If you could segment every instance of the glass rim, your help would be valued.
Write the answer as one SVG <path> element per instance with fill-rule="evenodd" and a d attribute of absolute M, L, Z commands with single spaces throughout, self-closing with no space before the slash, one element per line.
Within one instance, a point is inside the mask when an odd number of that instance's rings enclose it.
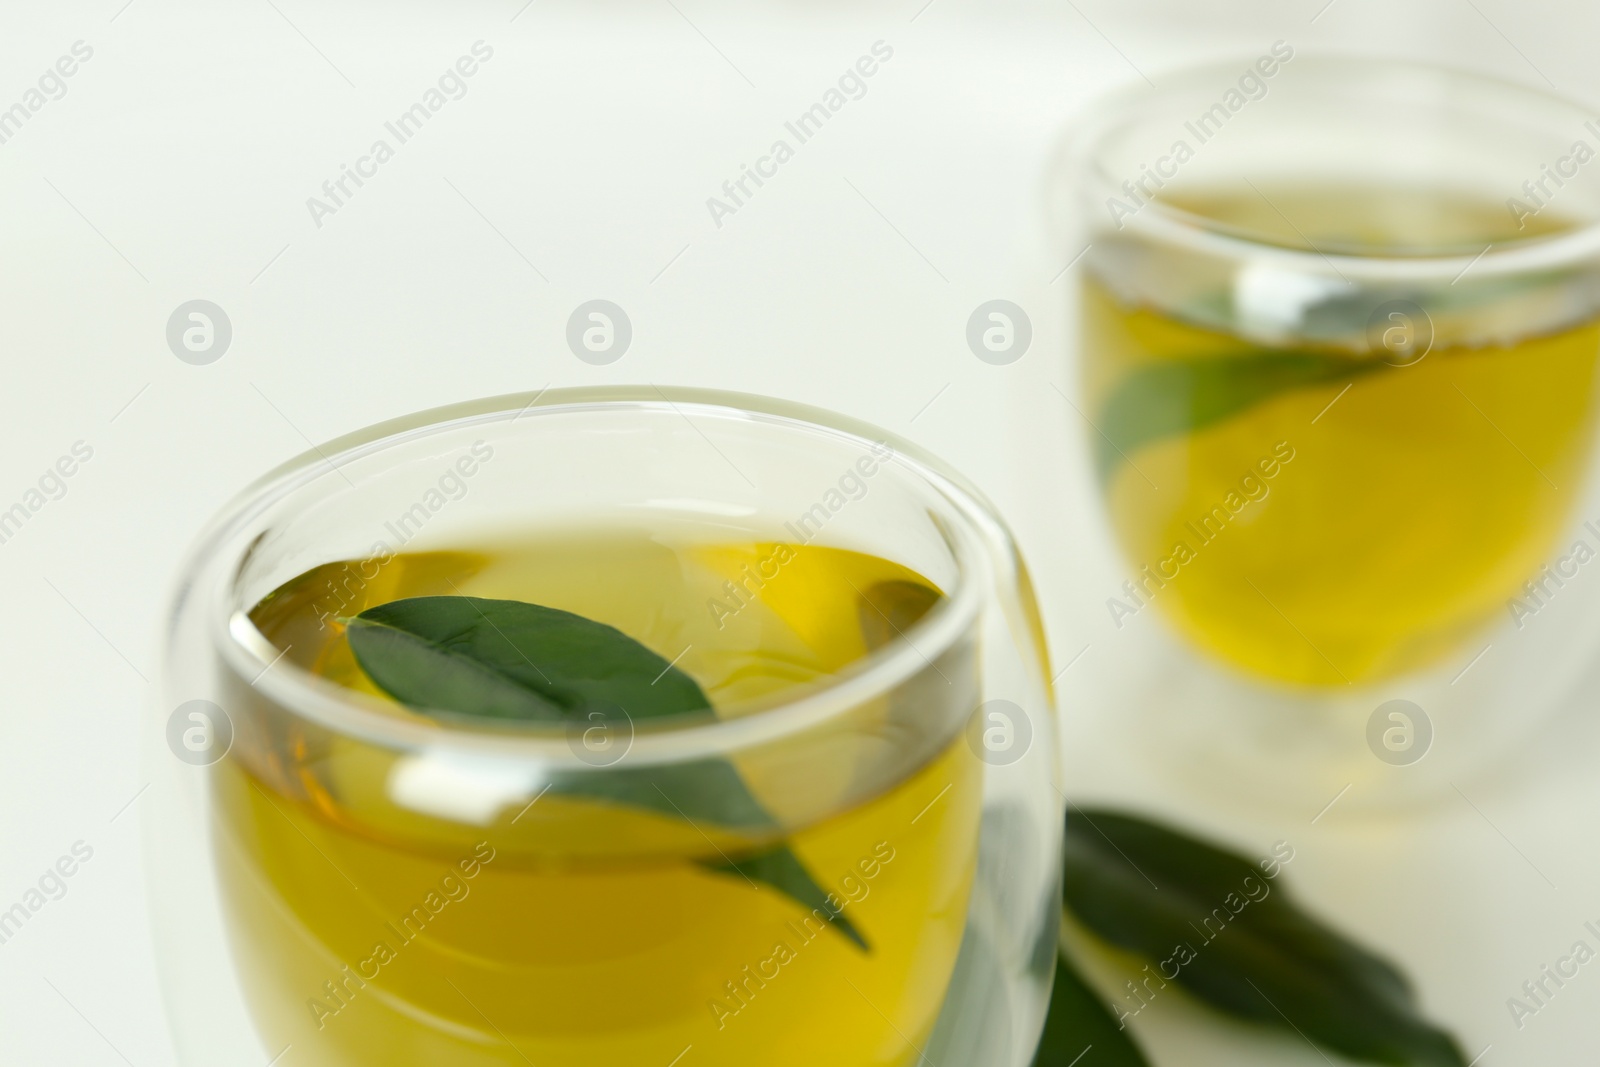
<path fill-rule="evenodd" d="M 204 633 L 227 671 L 285 709 L 340 734 L 395 750 L 551 765 L 555 770 L 603 773 L 612 766 L 636 766 L 687 761 L 752 748 L 798 734 L 845 715 L 926 668 L 969 630 L 979 614 L 984 581 L 991 580 L 997 541 L 1009 545 L 1012 538 L 992 505 L 970 482 L 924 450 L 873 425 L 810 406 L 757 395 L 695 388 L 621 385 L 542 390 L 496 396 L 429 409 L 361 429 L 305 451 L 258 478 L 215 514 L 180 566 L 180 593 L 166 615 L 175 620 L 195 578 L 220 565 L 212 588 L 198 590 Z M 564 724 L 541 724 L 524 729 L 474 725 L 460 717 L 427 721 L 397 717 L 384 701 L 330 682 L 290 662 L 232 602 L 231 593 L 253 543 L 233 544 L 266 511 L 353 460 L 379 454 L 391 447 L 472 425 L 490 425 L 578 412 L 654 409 L 682 416 L 683 410 L 824 436 L 864 446 L 887 442 L 894 453 L 880 462 L 893 463 L 948 502 L 946 539 L 956 577 L 934 608 L 895 639 L 786 700 L 781 698 L 742 717 L 634 728 L 626 756 L 610 766 L 595 767 L 572 751 Z M 169 641 L 165 665 L 170 676 L 175 649 Z"/>
<path fill-rule="evenodd" d="M 1424 251 L 1389 255 L 1293 246 L 1252 234 L 1247 229 L 1177 207 L 1159 198 L 1150 198 L 1127 221 L 1128 228 L 1150 232 L 1156 239 L 1228 258 L 1268 259 L 1285 267 L 1310 273 L 1349 272 L 1376 281 L 1414 281 L 1458 276 L 1471 266 L 1475 275 L 1502 275 L 1541 270 L 1600 255 L 1600 218 L 1547 234 L 1490 243 L 1481 250 Z M 1110 172 L 1102 148 L 1106 139 L 1124 127 L 1136 111 L 1162 102 L 1198 82 L 1233 79 L 1253 58 L 1242 56 L 1182 67 L 1157 75 L 1151 83 L 1132 83 L 1098 96 L 1084 106 L 1057 146 L 1056 165 L 1049 169 L 1047 200 L 1065 194 L 1068 205 L 1058 213 L 1057 222 L 1077 226 L 1078 198 L 1090 180 L 1117 190 L 1121 176 Z M 1563 111 L 1580 122 L 1600 115 L 1572 97 L 1487 73 L 1446 64 L 1340 52 L 1315 52 L 1293 58 L 1293 69 L 1321 78 L 1372 85 L 1374 75 L 1415 78 L 1426 77 L 1470 87 L 1508 99 L 1520 98 L 1552 112 Z"/>

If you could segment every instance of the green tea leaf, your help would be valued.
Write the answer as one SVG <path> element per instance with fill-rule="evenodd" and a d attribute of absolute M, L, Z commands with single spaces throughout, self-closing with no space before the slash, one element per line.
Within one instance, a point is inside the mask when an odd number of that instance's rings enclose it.
<path fill-rule="evenodd" d="M 1063 871 L 1066 908 L 1089 930 L 1105 940 L 1157 962 L 1160 973 L 1221 1010 L 1260 1023 L 1292 1029 L 1331 1050 L 1367 1062 L 1423 1067 L 1465 1067 L 1466 1062 L 1453 1038 L 1424 1019 L 1408 982 L 1395 967 L 1300 909 L 1262 864 L 1156 824 L 1113 811 L 1091 810 L 1070 815 Z"/>
<path fill-rule="evenodd" d="M 1055 980 L 1044 1031 L 1032 1067 L 1148 1067 L 1148 1062 L 1132 1036 L 1121 1026 L 1099 997 L 1076 971 L 1064 954 L 1058 955 Z"/>
<path fill-rule="evenodd" d="M 347 636 L 355 658 L 374 683 L 395 699 L 423 713 L 586 726 L 595 721 L 617 728 L 623 712 L 629 721 L 674 716 L 715 717 L 710 702 L 696 681 L 658 654 L 613 627 L 567 612 L 525 602 L 453 596 L 406 598 L 370 608 L 350 620 Z M 770 832 L 779 826 L 727 760 L 709 759 L 689 763 L 640 766 L 618 765 L 556 776 L 550 790 L 734 829 Z M 869 944 L 848 920 L 826 907 L 827 894 L 788 847 L 780 844 L 738 860 L 701 861 L 701 867 L 767 884 L 810 910 L 819 909 L 840 932 L 866 951 Z"/>
<path fill-rule="evenodd" d="M 864 951 L 870 950 L 867 942 L 847 918 L 828 904 L 826 893 L 810 877 L 796 855 L 785 845 L 770 850 L 719 864 L 704 864 L 711 870 L 743 877 L 770 885 L 811 909 L 813 914 L 824 917 Z"/>
<path fill-rule="evenodd" d="M 722 759 L 708 759 L 686 763 L 633 767 L 620 763 L 598 772 L 580 772 L 556 775 L 551 788 L 561 795 L 584 796 L 716 826 L 755 832 L 777 830 L 777 822 L 751 793 L 733 765 Z"/>
<path fill-rule="evenodd" d="M 669 668 L 669 661 L 614 628 L 571 613 L 524 602 L 455 596 L 406 598 L 367 609 L 351 620 L 348 636 L 358 662 L 379 686 L 411 706 L 474 716 L 552 722 L 582 721 L 593 710 L 609 716 L 619 707 L 635 720 L 681 714 L 711 717 L 710 704 L 698 685 L 686 673 Z"/>
<path fill-rule="evenodd" d="M 1166 437 L 1202 429 L 1287 391 L 1311 388 L 1391 368 L 1381 361 L 1299 351 L 1269 350 L 1236 356 L 1152 363 L 1138 367 L 1119 382 L 1096 414 L 1095 466 L 1102 485 L 1107 485 L 1120 464 L 1138 448 Z"/>

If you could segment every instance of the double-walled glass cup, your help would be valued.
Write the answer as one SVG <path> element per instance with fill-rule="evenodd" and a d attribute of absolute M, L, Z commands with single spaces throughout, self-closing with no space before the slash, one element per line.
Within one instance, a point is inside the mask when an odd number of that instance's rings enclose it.
<path fill-rule="evenodd" d="M 1600 581 L 1580 569 L 1600 548 L 1591 453 L 1600 329 L 1600 121 L 1582 107 L 1535 90 L 1453 71 L 1390 61 L 1304 57 L 1282 40 L 1253 58 L 1184 73 L 1098 104 L 1072 140 L 1051 188 L 1067 246 L 1084 252 L 1078 298 L 1082 406 L 1104 512 L 1124 561 L 1101 615 L 1116 640 L 1144 643 L 1143 669 L 1116 705 L 1185 777 L 1261 784 L 1278 796 L 1328 797 L 1349 786 L 1353 803 L 1421 785 L 1429 792 L 1482 765 L 1572 692 L 1600 637 Z"/>
<path fill-rule="evenodd" d="M 1059 922 L 1061 799 L 1045 649 L 1027 577 L 1006 529 L 978 494 L 909 444 L 821 412 L 733 394 L 624 389 L 504 397 L 421 414 L 337 440 L 274 471 L 225 508 L 193 549 L 170 617 L 162 703 L 152 732 L 148 870 L 166 999 L 182 1063 L 308 1065 L 797 1065 L 1026 1065 L 1043 1022 Z M 426 714 L 350 678 L 343 642 L 354 615 L 402 597 L 492 595 L 491 575 L 553 604 L 604 604 L 593 612 L 706 686 L 717 713 L 707 719 L 614 717 L 560 724 Z M 750 685 L 751 663 L 771 673 L 826 652 L 833 669 L 784 686 Z"/>

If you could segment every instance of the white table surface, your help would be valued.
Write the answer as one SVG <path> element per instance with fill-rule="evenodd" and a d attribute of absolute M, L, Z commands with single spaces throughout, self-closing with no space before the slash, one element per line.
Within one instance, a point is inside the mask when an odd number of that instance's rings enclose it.
<path fill-rule="evenodd" d="M 1135 803 L 1251 845 L 1293 839 L 1295 891 L 1344 927 L 1403 961 L 1433 1013 L 1486 1065 L 1592 1063 L 1600 1053 L 1600 974 L 1586 970 L 1519 1033 L 1504 1001 L 1600 918 L 1596 729 L 1576 706 L 1464 802 L 1382 810 L 1248 805 L 1183 796 L 1121 739 L 1104 696 L 1137 662 L 1120 653 L 1102 599 L 1122 578 L 1083 495 L 1080 429 L 1049 399 L 1051 381 L 1070 391 L 1062 250 L 1041 235 L 1040 187 L 1047 154 L 1068 116 L 1101 88 L 1201 58 L 1258 54 L 1280 37 L 1301 50 L 1363 50 L 1440 59 L 1600 101 L 1593 50 L 1600 9 L 1575 2 L 1312 0 L 1228 4 L 915 0 L 798 4 L 687 0 L 404 2 L 106 0 L 0 8 L 0 108 L 11 104 L 78 39 L 95 50 L 66 87 L 1 148 L 0 506 L 8 506 L 80 438 L 95 455 L 0 551 L 0 647 L 9 693 L 0 727 L 0 907 L 9 905 L 80 838 L 95 849 L 68 889 L 0 949 L 0 1066 L 173 1063 L 155 974 L 137 818 L 114 817 L 149 779 L 137 756 L 154 696 L 158 619 L 182 552 L 206 516 L 247 481 L 315 441 L 451 400 L 557 385 L 652 381 L 776 394 L 861 416 L 928 445 L 978 480 L 1012 518 L 1038 578 L 1057 660 L 1098 648 L 1062 680 L 1067 778 L 1073 798 Z M 1323 1064 L 1306 1043 L 1225 1023 L 1171 996 L 1137 1026 L 1158 1065 Z M 468 87 L 320 229 L 304 203 L 480 38 L 495 50 Z M 704 204 L 879 39 L 895 50 L 868 87 L 720 229 Z M 1021 303 L 1035 323 L 1031 352 L 1010 368 L 980 364 L 963 341 L 967 315 L 995 296 Z M 584 365 L 563 344 L 567 315 L 594 296 L 622 304 L 635 324 L 632 349 L 611 367 Z M 235 328 L 231 350 L 209 367 L 183 364 L 165 346 L 165 322 L 177 304 L 198 297 L 221 304 Z"/>

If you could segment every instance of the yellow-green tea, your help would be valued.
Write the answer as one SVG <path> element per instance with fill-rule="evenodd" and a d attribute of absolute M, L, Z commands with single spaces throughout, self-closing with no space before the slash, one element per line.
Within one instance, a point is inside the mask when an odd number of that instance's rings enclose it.
<path fill-rule="evenodd" d="M 1184 260 L 1146 246 L 1087 272 L 1083 292 L 1084 374 L 1111 523 L 1137 574 L 1106 606 L 1119 627 L 1153 602 L 1192 643 L 1253 674 L 1307 685 L 1343 685 L 1392 677 L 1454 653 L 1537 572 L 1569 517 L 1590 448 L 1600 324 L 1582 314 L 1542 327 L 1537 278 L 1507 300 L 1508 311 L 1483 338 L 1459 325 L 1475 309 L 1450 300 L 1491 301 L 1507 287 L 1474 278 L 1415 297 L 1432 322 L 1397 318 L 1395 328 L 1433 330 L 1433 349 L 1414 362 L 1379 346 L 1291 338 L 1273 345 L 1231 324 L 1251 315 L 1291 322 L 1299 314 L 1365 313 L 1366 304 L 1316 292 L 1266 266 L 1213 286 L 1191 283 Z M 1543 215 L 1519 231 L 1501 203 L 1441 192 L 1310 186 L 1250 188 L 1169 197 L 1173 206 L 1287 249 L 1396 258 L 1451 251 L 1469 257 L 1493 243 L 1540 236 L 1561 226 Z M 1150 277 L 1172 281 L 1171 302 L 1151 298 Z M 1144 285 L 1125 284 L 1132 271 L 1141 271 Z"/>
<path fill-rule="evenodd" d="M 790 780 L 764 764 L 732 758 L 751 791 L 784 821 L 782 836 L 868 944 L 864 949 L 788 895 L 708 866 L 762 846 L 746 833 L 526 784 L 516 804 L 478 803 L 474 790 L 493 788 L 495 775 L 461 777 L 267 710 L 245 719 L 232 755 L 217 768 L 215 837 L 234 952 L 257 1024 L 273 1051 L 292 1044 L 296 1064 L 606 1067 L 610 1065 L 898 1067 L 916 1062 L 939 1012 L 964 929 L 977 848 L 982 768 L 960 734 L 971 709 L 920 707 L 921 722 L 950 724 L 909 771 L 885 780 L 881 746 L 844 739 L 833 758 Z M 674 538 L 618 528 L 536 535 L 469 548 L 320 566 L 279 588 L 250 613 L 259 630 L 297 666 L 351 689 L 382 697 L 353 658 L 342 619 L 405 596 L 460 595 L 533 602 L 613 625 L 697 679 L 720 715 L 746 714 L 827 683 L 940 597 L 929 580 L 883 559 L 829 547 L 718 540 L 713 530 Z M 889 739 L 908 706 L 892 697 L 864 711 Z M 421 723 L 427 718 L 390 700 L 392 715 Z M 918 693 L 967 692 L 959 685 L 922 687 Z"/>

